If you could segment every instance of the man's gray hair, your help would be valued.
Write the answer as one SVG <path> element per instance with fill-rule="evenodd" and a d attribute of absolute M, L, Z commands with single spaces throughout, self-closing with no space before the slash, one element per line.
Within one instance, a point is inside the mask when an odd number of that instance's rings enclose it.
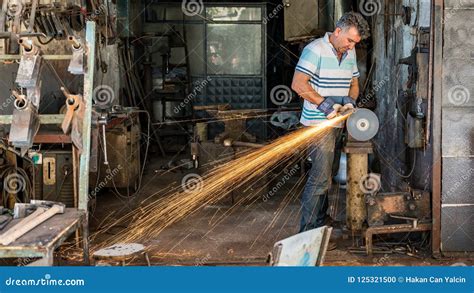
<path fill-rule="evenodd" d="M 362 40 L 367 39 L 370 35 L 370 30 L 369 26 L 367 22 L 361 14 L 356 12 L 347 12 L 337 21 L 336 26 L 342 29 L 347 29 L 351 27 L 355 27 L 357 29 Z"/>

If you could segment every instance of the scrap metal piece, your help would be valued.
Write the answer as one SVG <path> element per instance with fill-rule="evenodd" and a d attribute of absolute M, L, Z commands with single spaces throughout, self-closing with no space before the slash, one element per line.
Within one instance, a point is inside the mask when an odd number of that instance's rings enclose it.
<path fill-rule="evenodd" d="M 326 226 L 325 226 L 303 232 L 280 241 L 274 244 L 274 248 L 270 256 L 270 265 L 275 266 L 322 266 L 332 230 L 332 227 Z"/>
<path fill-rule="evenodd" d="M 349 133 L 352 137 L 358 141 L 367 141 L 373 138 L 377 134 L 379 127 L 379 121 L 376 115 L 371 111 L 367 109 L 360 108 L 355 111 L 347 120 L 347 128 Z"/>
<path fill-rule="evenodd" d="M 14 109 L 12 117 L 12 124 L 10 130 L 9 142 L 15 147 L 21 148 L 23 156 L 28 149 L 32 147 L 33 143 L 34 136 L 39 128 L 39 119 L 37 107 L 28 99 L 24 95 L 20 95 L 14 91 L 16 99 L 14 103 Z"/>
<path fill-rule="evenodd" d="M 112 261 L 119 261 L 124 265 L 126 261 L 131 259 L 139 255 L 144 255 L 148 266 L 152 266 L 151 265 L 147 250 L 145 246 L 141 244 L 137 243 L 118 243 L 113 245 L 99 250 L 94 252 L 93 257 L 95 260 Z"/>
<path fill-rule="evenodd" d="M 373 235 L 378 234 L 387 234 L 407 232 L 416 232 L 429 231 L 433 228 L 431 223 L 427 223 L 425 224 L 419 224 L 415 227 L 411 224 L 388 225 L 384 226 L 376 227 L 371 227 L 366 230 L 365 233 L 366 251 L 367 255 L 372 255 L 373 251 Z"/>
<path fill-rule="evenodd" d="M 376 226 L 380 226 L 385 224 L 389 224 L 391 219 L 403 217 L 414 218 L 421 220 L 429 220 L 431 217 L 430 194 L 428 192 L 415 190 L 411 192 L 387 193 L 380 193 L 375 196 L 370 195 L 366 196 L 367 208 L 367 219 L 368 225 L 372 227 Z"/>
<path fill-rule="evenodd" d="M 32 88 L 37 86 L 42 63 L 42 58 L 40 55 L 39 49 L 33 45 L 31 39 L 20 39 L 19 42 L 25 49 L 20 61 L 20 64 L 15 82 L 21 87 L 26 88 Z"/>
<path fill-rule="evenodd" d="M 85 65 L 84 61 L 85 57 L 85 51 L 80 41 L 80 39 L 78 39 L 73 36 L 69 36 L 68 39 L 69 41 L 72 45 L 72 49 L 73 55 L 68 67 L 68 71 L 72 74 L 77 75 L 81 75 L 85 73 Z"/>
<path fill-rule="evenodd" d="M 83 101 L 82 95 L 75 95 L 71 94 L 62 86 L 61 89 L 66 98 L 67 110 L 65 117 L 61 126 L 64 133 L 66 134 L 71 133 L 71 139 L 73 143 L 79 151 L 79 153 L 82 153 L 82 128 L 83 124 L 85 107 Z"/>

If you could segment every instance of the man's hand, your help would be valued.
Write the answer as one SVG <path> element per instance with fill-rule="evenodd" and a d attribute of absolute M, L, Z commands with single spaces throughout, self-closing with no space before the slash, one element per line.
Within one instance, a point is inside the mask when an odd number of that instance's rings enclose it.
<path fill-rule="evenodd" d="M 335 118 L 342 107 L 342 105 L 335 102 L 331 97 L 326 97 L 323 102 L 319 104 L 318 109 L 320 111 L 324 113 L 328 119 L 332 119 Z"/>
<path fill-rule="evenodd" d="M 356 103 L 355 100 L 348 96 L 344 96 L 343 98 L 342 96 L 342 105 L 343 105 L 340 111 L 342 113 L 355 108 L 356 107 Z"/>

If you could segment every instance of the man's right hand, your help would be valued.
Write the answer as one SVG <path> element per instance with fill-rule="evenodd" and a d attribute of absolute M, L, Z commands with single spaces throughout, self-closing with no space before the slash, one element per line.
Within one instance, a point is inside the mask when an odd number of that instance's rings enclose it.
<path fill-rule="evenodd" d="M 326 97 L 323 102 L 318 105 L 318 110 L 324 113 L 328 119 L 332 119 L 336 117 L 339 111 L 342 107 L 343 106 L 335 101 L 330 97 Z"/>

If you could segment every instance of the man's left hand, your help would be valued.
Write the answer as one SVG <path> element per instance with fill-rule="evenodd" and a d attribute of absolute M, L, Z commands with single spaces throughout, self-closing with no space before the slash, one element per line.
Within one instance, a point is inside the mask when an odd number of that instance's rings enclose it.
<path fill-rule="evenodd" d="M 344 96 L 343 98 L 342 96 L 342 103 L 343 107 L 340 109 L 340 113 L 343 113 L 347 111 L 355 108 L 356 107 L 356 103 L 355 100 L 348 96 Z"/>
<path fill-rule="evenodd" d="M 349 104 L 353 106 L 354 109 L 356 107 L 356 103 L 354 99 L 348 96 L 344 96 L 343 98 L 342 96 L 343 101 L 342 104 L 344 107 L 349 105 Z"/>

